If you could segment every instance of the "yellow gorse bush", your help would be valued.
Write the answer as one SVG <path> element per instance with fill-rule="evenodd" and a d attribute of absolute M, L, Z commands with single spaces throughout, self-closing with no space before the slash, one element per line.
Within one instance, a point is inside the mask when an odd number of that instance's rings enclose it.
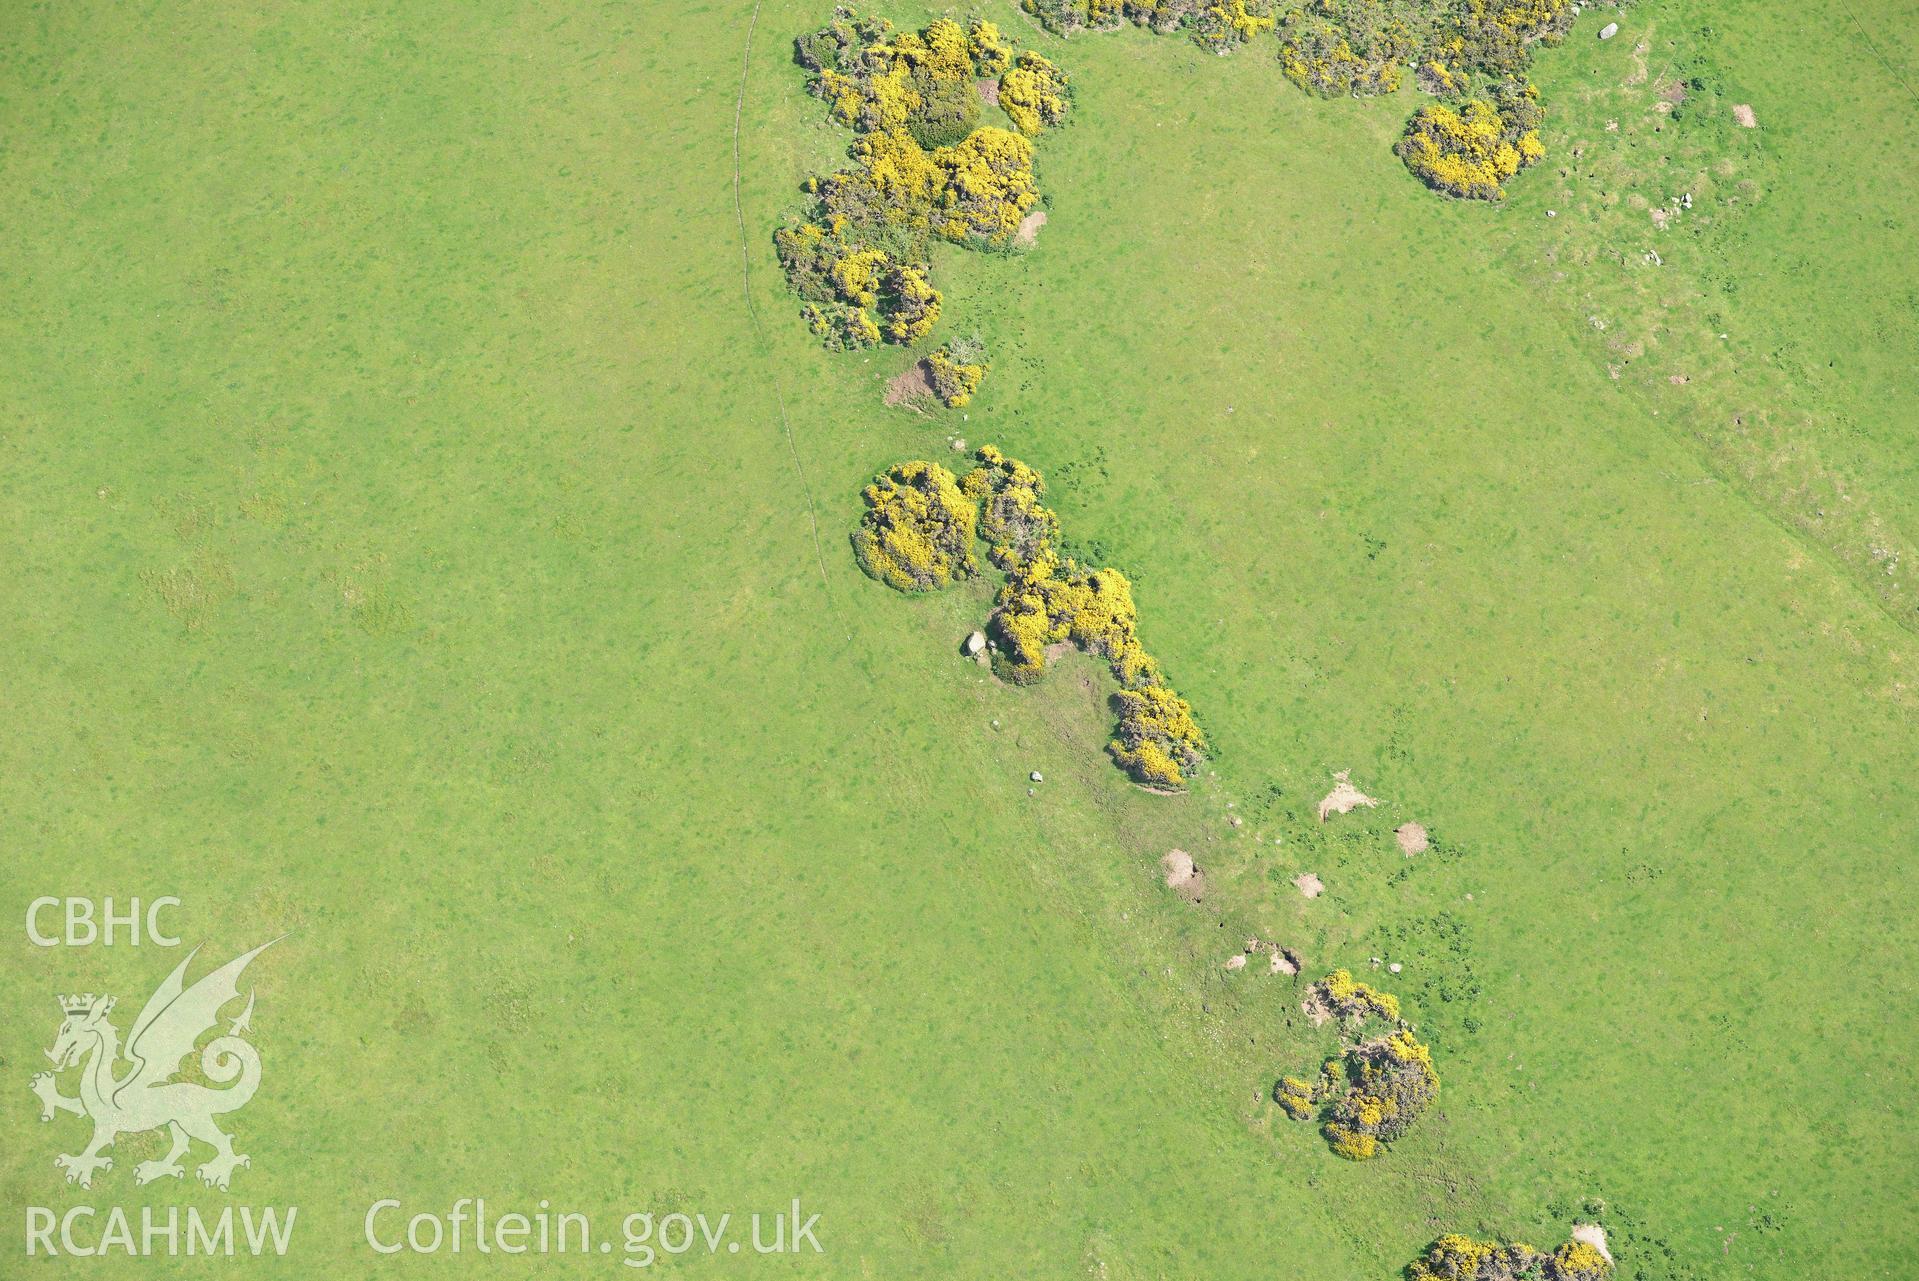
<path fill-rule="evenodd" d="M 1116 762 L 1145 785 L 1169 789 L 1181 789 L 1202 758 L 1206 742 L 1194 719 L 1190 705 L 1167 686 L 1155 684 L 1132 690 L 1122 690 L 1113 698 L 1120 717 L 1118 735 L 1107 747 Z"/>
<path fill-rule="evenodd" d="M 1282 1076 L 1276 1084 L 1274 1092 L 1275 1101 L 1291 1119 L 1303 1121 L 1312 1118 L 1314 1107 L 1313 1086 L 1302 1078 L 1291 1076 Z"/>
<path fill-rule="evenodd" d="M 930 156 L 911 135 L 901 130 L 885 130 L 862 135 L 851 148 L 855 166 L 815 180 L 813 186 L 826 216 L 854 233 L 874 233 L 883 228 L 910 232 L 925 227 L 942 175 Z"/>
<path fill-rule="evenodd" d="M 1340 1018 L 1344 1035 L 1358 1036 L 1368 1020 L 1382 1020 L 1395 1026 L 1386 1034 L 1347 1045 L 1340 1057 L 1325 1062 L 1316 1088 L 1297 1077 L 1281 1077 L 1274 1090 L 1275 1100 L 1292 1120 L 1311 1120 L 1315 1105 L 1321 1105 L 1322 1133 L 1333 1153 L 1350 1160 L 1367 1160 L 1382 1154 L 1391 1142 L 1403 1135 L 1435 1098 L 1440 1086 L 1430 1051 L 1401 1019 L 1398 999 L 1354 978 L 1342 968 L 1311 984 L 1306 1000 L 1307 1010 Z"/>
<path fill-rule="evenodd" d="M 1262 33 L 1273 29 L 1276 23 L 1271 0 L 1213 0 L 1200 8 L 1193 22 L 1194 39 L 1201 45 L 1219 53 L 1230 52 Z"/>
<path fill-rule="evenodd" d="M 1331 1101 L 1322 1132 L 1335 1153 L 1349 1159 L 1362 1160 L 1381 1154 L 1390 1142 L 1404 1134 L 1437 1094 L 1439 1083 L 1428 1048 L 1403 1027 L 1388 1036 L 1348 1048 L 1342 1063 L 1346 1086 L 1345 1092 Z"/>
<path fill-rule="evenodd" d="M 1496 1242 L 1478 1240 L 1459 1234 L 1447 1234 L 1435 1240 L 1424 1255 L 1409 1265 L 1408 1276 L 1414 1281 L 1476 1281 L 1482 1268 L 1498 1254 L 1500 1248 Z"/>
<path fill-rule="evenodd" d="M 1553 1265 L 1558 1274 L 1557 1281 L 1597 1281 L 1612 1274 L 1613 1266 L 1596 1247 L 1584 1241 L 1569 1241 L 1558 1247 L 1553 1253 Z"/>
<path fill-rule="evenodd" d="M 1557 39 L 1569 26 L 1574 13 L 1573 0 L 1466 0 L 1457 25 L 1468 34 L 1495 33 L 1500 37 L 1526 44 Z"/>
<path fill-rule="evenodd" d="M 1446 1234 L 1438 1238 L 1405 1269 L 1409 1281 L 1519 1281 L 1523 1278 L 1536 1278 L 1540 1281 L 1600 1281 L 1613 1275 L 1613 1267 L 1597 1249 L 1583 1242 L 1570 1241 L 1548 1255 L 1523 1242 L 1505 1243 L 1477 1239 L 1461 1234 Z"/>
<path fill-rule="evenodd" d="M 941 295 L 931 284 L 925 267 L 915 264 L 897 264 L 889 272 L 885 280 L 889 302 L 886 338 L 897 343 L 913 343 L 929 333 L 938 319 L 941 311 Z"/>
<path fill-rule="evenodd" d="M 935 152 L 931 160 L 944 176 L 932 215 L 932 229 L 948 239 L 961 242 L 975 240 L 990 245 L 1003 245 L 1012 239 L 1024 217 L 1038 202 L 1039 196 L 1032 169 L 1033 145 L 1018 133 L 990 126 L 978 129 L 961 144 Z"/>
<path fill-rule="evenodd" d="M 1371 1017 L 1395 1023 L 1401 1016 L 1397 998 L 1355 978 L 1346 969 L 1337 969 L 1316 982 L 1309 990 L 1309 995 L 1319 1000 L 1328 1012 L 1339 1018 L 1358 1021 Z"/>
<path fill-rule="evenodd" d="M 1493 201 L 1502 197 L 1506 181 L 1543 156 L 1537 95 L 1526 78 L 1535 46 L 1557 42 L 1568 28 L 1576 11 L 1572 0 L 1309 0 L 1276 17 L 1271 0 L 1022 0 L 1022 7 L 1055 34 L 1116 28 L 1127 20 L 1158 32 L 1185 31 L 1201 46 L 1224 53 L 1276 30 L 1281 71 L 1304 90 L 1323 96 L 1391 94 L 1399 88 L 1405 67 L 1413 67 L 1418 88 L 1453 105 L 1446 109 L 1422 108 L 1411 120 L 1398 152 L 1411 170 L 1436 191 Z M 1500 123 L 1497 140 L 1480 139 L 1470 127 L 1473 102 L 1488 104 Z"/>
<path fill-rule="evenodd" d="M 1137 634 L 1137 607 L 1129 580 L 1116 568 L 1086 569 L 1058 552 L 1059 518 L 1044 503 L 1045 483 L 1036 470 L 989 445 L 976 451 L 977 465 L 959 480 L 936 464 L 920 461 L 897 464 L 862 492 L 868 509 L 852 538 L 856 558 L 869 575 L 902 591 L 934 590 L 977 572 L 969 547 L 975 536 L 987 543 L 989 561 L 1008 574 L 987 624 L 994 639 L 994 666 L 1001 676 L 1018 684 L 1037 680 L 1045 671 L 1047 646 L 1066 642 L 1107 662 L 1122 687 L 1112 697 L 1119 723 L 1108 752 L 1140 783 L 1163 788 L 1181 788 L 1202 757 L 1206 744 L 1188 703 L 1165 685 L 1160 666 L 1144 651 Z"/>
<path fill-rule="evenodd" d="M 1120 724 L 1108 750 L 1118 765 L 1144 785 L 1170 789 L 1182 788 L 1204 753 L 1205 741 L 1185 700 L 1164 685 L 1161 667 L 1144 649 L 1137 635 L 1137 608 L 1129 580 L 1117 569 L 1087 570 L 1058 553 L 1059 522 L 1043 502 L 1045 484 L 1037 471 L 989 446 L 978 451 L 979 465 L 962 480 L 962 488 L 982 503 L 981 536 L 989 543 L 989 560 L 1009 573 L 989 623 L 996 641 L 995 667 L 1005 679 L 1028 684 L 1045 674 L 1047 646 L 1066 642 L 1106 661 L 1122 687 L 1113 700 Z"/>
<path fill-rule="evenodd" d="M 919 32 L 897 32 L 882 20 L 866 20 L 852 10 L 842 10 L 828 26 L 796 41 L 796 58 L 814 73 L 810 91 L 828 103 L 832 117 L 839 122 L 861 131 L 901 129 L 927 104 L 930 90 L 972 80 L 982 56 L 990 63 L 1000 56 L 997 29 L 988 24 L 976 24 L 971 33 L 950 20 L 938 19 Z"/>
<path fill-rule="evenodd" d="M 917 35 L 903 34 L 895 44 L 903 58 L 928 71 L 936 80 L 967 80 L 976 74 L 974 43 L 960 25 L 946 18 L 933 21 Z"/>
<path fill-rule="evenodd" d="M 1288 12 L 1279 25 L 1279 58 L 1283 73 L 1301 87 L 1321 96 L 1374 95 L 1395 92 L 1401 81 L 1401 65 L 1415 56 L 1431 26 L 1404 0 L 1312 0 L 1308 5 Z"/>
<path fill-rule="evenodd" d="M 1545 154 L 1537 133 L 1539 118 L 1536 89 L 1529 84 L 1500 86 L 1492 99 L 1470 99 L 1457 108 L 1445 103 L 1430 104 L 1417 111 L 1396 149 L 1409 170 L 1433 188 L 1460 197 L 1493 200 L 1503 199 L 1505 181 Z"/>
<path fill-rule="evenodd" d="M 831 215 L 825 223 L 804 223 L 779 229 L 775 234 L 775 248 L 794 290 L 806 301 L 802 312 L 811 327 L 830 347 L 851 348 L 870 346 L 885 337 L 908 342 L 928 331 L 940 312 L 940 295 L 931 287 L 924 264 L 899 261 L 885 251 L 848 240 L 846 218 Z"/>
<path fill-rule="evenodd" d="M 856 130 L 849 167 L 807 181 L 816 206 L 805 219 L 776 233 L 776 247 L 809 325 L 829 346 L 858 349 L 882 341 L 913 345 L 931 336 L 943 309 L 928 263 L 933 238 L 981 248 L 1005 248 L 1040 201 L 1031 138 L 1066 118 L 1072 95 L 1060 66 L 1032 50 L 1017 54 L 994 23 L 936 20 L 914 33 L 842 8 L 827 25 L 796 40 L 796 54 L 833 118 Z M 1026 10 L 1055 32 L 1116 27 L 1126 21 L 1158 31 L 1187 30 L 1199 44 L 1224 53 L 1276 28 L 1282 73 L 1309 92 L 1326 95 L 1391 93 L 1399 87 L 1402 66 L 1416 65 L 1418 86 L 1441 99 L 1416 111 L 1395 149 L 1411 173 L 1435 190 L 1462 198 L 1500 200 L 1513 176 L 1543 157 L 1538 91 L 1525 77 L 1533 46 L 1557 40 L 1572 19 L 1572 0 L 1311 0 L 1276 17 L 1272 0 L 1021 0 Z M 985 364 L 952 359 L 928 357 L 938 398 L 950 407 L 968 404 L 987 372 Z M 997 100 L 1012 128 L 979 124 L 981 81 L 997 80 Z M 1126 654 L 1124 680 L 1133 685 L 1157 682 L 1157 666 L 1142 654 Z"/>
<path fill-rule="evenodd" d="M 1137 5 L 1127 0 L 1021 0 L 1021 8 L 1054 34 L 1067 35 L 1076 30 L 1104 30 L 1118 27 Z"/>
<path fill-rule="evenodd" d="M 943 300 L 930 275 L 928 244 L 935 238 L 989 249 L 1007 245 L 1039 200 L 1029 137 L 1063 120 L 1071 103 L 1066 75 L 1056 64 L 1032 51 L 1017 53 L 995 24 L 981 20 L 966 26 L 941 18 L 914 33 L 842 7 L 825 26 L 795 40 L 795 57 L 811 74 L 809 90 L 827 104 L 831 118 L 855 130 L 850 166 L 806 181 L 815 208 L 775 233 L 775 247 L 809 325 L 830 347 L 855 348 L 883 341 L 911 345 L 929 337 L 941 314 Z M 950 407 L 964 406 L 979 389 L 988 365 L 936 352 L 927 359 L 938 398 Z M 979 125 L 983 81 L 999 81 L 997 97 L 1014 129 Z"/>
<path fill-rule="evenodd" d="M 856 559 L 865 573 L 898 590 L 911 592 L 937 590 L 978 572 L 972 552 L 977 516 L 976 506 L 960 490 L 953 473 L 933 462 L 912 461 L 899 463 L 875 479 L 861 494 L 869 510 L 851 536 Z"/>
<path fill-rule="evenodd" d="M 985 361 L 966 361 L 958 358 L 949 344 L 938 348 L 926 358 L 927 368 L 935 396 L 948 408 L 959 408 L 969 403 L 981 384 L 989 366 Z"/>
<path fill-rule="evenodd" d="M 989 545 L 989 558 L 995 566 L 1014 574 L 1053 549 L 1061 532 L 1057 516 L 1043 504 L 1046 484 L 1038 471 L 987 444 L 976 452 L 977 465 L 961 479 L 962 490 L 982 504 L 980 535 Z"/>
<path fill-rule="evenodd" d="M 1036 136 L 1044 127 L 1056 125 L 1064 119 L 1069 105 L 1069 91 L 1066 76 L 1052 61 L 1036 53 L 1028 52 L 1020 55 L 1016 64 L 1005 71 L 1000 80 L 999 103 L 1020 133 L 1029 137 Z"/>
<path fill-rule="evenodd" d="M 1014 55 L 1013 47 L 1005 41 L 997 24 L 981 20 L 973 23 L 969 33 L 969 44 L 975 70 L 979 76 L 989 78 L 1000 75 L 1011 65 Z"/>
<path fill-rule="evenodd" d="M 855 305 L 871 308 L 877 300 L 879 285 L 889 263 L 888 255 L 878 249 L 860 249 L 848 253 L 833 263 L 830 274 L 842 298 Z"/>

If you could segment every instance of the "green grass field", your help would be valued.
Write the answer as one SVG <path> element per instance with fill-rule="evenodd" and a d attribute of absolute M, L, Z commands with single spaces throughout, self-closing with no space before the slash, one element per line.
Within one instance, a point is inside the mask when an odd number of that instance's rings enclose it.
<path fill-rule="evenodd" d="M 1 827 L 9 921 L 39 895 L 180 897 L 178 932 L 217 961 L 290 931 L 254 968 L 264 1084 L 232 1126 L 253 1161 L 227 1191 L 131 1179 L 161 1139 L 126 1138 L 89 1191 L 64 1184 L 52 1158 L 84 1141 L 78 1118 L 40 1125 L 28 1085 L 60 1023 L 59 992 L 112 991 L 128 1019 L 183 951 L 0 945 L 0 1202 L 15 1225 L 28 1207 L 297 1205 L 293 1249 L 224 1268 L 283 1277 L 618 1275 L 621 1257 L 377 1257 L 361 1236 L 370 1204 L 576 1208 L 609 1232 L 626 1211 L 817 1211 L 823 1254 L 662 1259 L 688 1275 L 1384 1279 L 1449 1229 L 1553 1244 L 1596 1215 L 1627 1278 L 1903 1276 L 1914 1230 L 1913 922 L 1899 898 L 1918 823 L 1914 600 L 1882 550 L 1919 540 L 1910 90 L 1919 73 L 1910 6 L 1867 0 L 1806 8 L 1648 0 L 1601 46 L 1594 12 L 1539 63 L 1549 154 L 1496 209 L 1435 199 L 1390 155 L 1409 103 L 1309 100 L 1255 46 L 1230 60 L 1132 31 L 1056 42 L 998 0 L 986 11 L 1075 76 L 1075 118 L 1040 149 L 1051 219 L 1033 253 L 941 259 L 951 328 L 980 328 L 996 367 L 964 418 L 883 408 L 878 388 L 907 358 L 823 353 L 798 319 L 768 242 L 799 181 L 845 149 L 789 57 L 820 5 L 690 6 L 23 10 L 0 44 L 0 218 L 10 247 L 0 319 Z M 1189 797 L 1146 796 L 1105 760 L 1104 675 L 1075 658 L 1035 690 L 1000 686 L 954 652 L 989 606 L 983 589 L 908 600 L 860 575 L 845 542 L 870 474 L 901 457 L 943 457 L 954 433 L 1040 466 L 1068 531 L 1133 576 L 1146 640 L 1207 726 L 1217 759 Z M 1313 973 L 1386 956 L 1444 1082 L 1436 1111 L 1380 1161 L 1345 1164 L 1266 1096 L 1321 1049 L 1288 982 L 1221 969 L 1249 932 L 1298 946 Z M 0 1275 L 169 1275 L 167 1260 L 31 1258 L 0 1241 Z M 1651 110 L 1665 64 L 1720 78 L 1676 123 Z M 1157 883 L 1159 856 L 1191 849 L 1215 887 L 1195 909 Z M 1697 165 L 1717 195 L 1655 239 L 1648 215 Z M 1320 827 L 1311 809 L 1340 769 L 1383 804 Z M 1439 843 L 1409 863 L 1389 834 L 1410 817 Z M 1751 102 L 1761 128 L 1736 133 L 1704 107 Z"/>

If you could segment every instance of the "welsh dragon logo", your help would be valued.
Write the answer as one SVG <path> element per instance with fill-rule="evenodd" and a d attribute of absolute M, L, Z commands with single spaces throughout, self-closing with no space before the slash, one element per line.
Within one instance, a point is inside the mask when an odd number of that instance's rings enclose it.
<path fill-rule="evenodd" d="M 30 1086 L 40 1100 L 43 1123 L 62 1111 L 91 1119 L 95 1131 L 82 1152 L 54 1158 L 70 1183 L 89 1188 L 95 1172 L 112 1168 L 112 1159 L 100 1154 L 120 1136 L 167 1127 L 172 1146 L 162 1159 L 138 1162 L 134 1172 L 137 1185 L 184 1174 L 180 1161 L 195 1139 L 215 1149 L 211 1158 L 197 1167 L 198 1178 L 209 1185 L 227 1190 L 234 1168 L 251 1165 L 214 1119 L 242 1108 L 255 1094 L 262 1074 L 258 1052 L 245 1040 L 255 1003 L 250 989 L 242 1012 L 200 1050 L 200 1073 L 221 1088 L 174 1079 L 202 1036 L 217 1026 L 221 1009 L 239 996 L 238 982 L 246 966 L 277 939 L 248 952 L 186 986 L 185 974 L 199 948 L 179 964 L 146 1002 L 122 1046 L 118 1030 L 107 1018 L 116 1003 L 112 997 L 89 994 L 61 998 L 64 1020 L 48 1056 L 55 1068 L 35 1075 Z M 61 1095 L 55 1075 L 81 1064 L 78 1097 Z M 131 1066 L 119 1073 L 123 1058 Z"/>

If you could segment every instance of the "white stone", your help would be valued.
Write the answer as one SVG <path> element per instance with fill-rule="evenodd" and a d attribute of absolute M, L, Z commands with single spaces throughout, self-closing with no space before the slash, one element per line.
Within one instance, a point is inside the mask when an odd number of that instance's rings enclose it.
<path fill-rule="evenodd" d="M 1607 24 L 1599 33 L 1599 39 L 1604 40 L 1608 40 L 1614 37 L 1618 33 L 1619 27 L 1615 21 Z"/>

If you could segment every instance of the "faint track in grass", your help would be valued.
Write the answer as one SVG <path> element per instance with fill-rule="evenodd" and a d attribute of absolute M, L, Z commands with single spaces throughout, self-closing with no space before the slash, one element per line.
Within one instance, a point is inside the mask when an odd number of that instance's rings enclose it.
<path fill-rule="evenodd" d="M 752 47 L 763 0 L 755 0 L 745 35 L 740 76 L 736 97 L 732 139 L 732 186 L 742 263 L 742 296 L 753 332 L 770 365 L 783 436 L 805 500 L 820 578 L 830 605 L 839 613 L 825 562 L 816 504 L 801 456 L 796 445 L 779 370 L 772 358 L 772 348 L 751 293 L 751 250 L 744 218 L 742 191 L 741 141 L 744 99 L 749 76 Z"/>
<path fill-rule="evenodd" d="M 1849 0 L 1842 0 L 1842 4 L 1853 24 L 1860 34 L 1867 48 L 1881 64 L 1884 68 L 1905 90 L 1915 103 L 1919 103 L 1919 94 L 1905 76 L 1880 50 Z"/>

